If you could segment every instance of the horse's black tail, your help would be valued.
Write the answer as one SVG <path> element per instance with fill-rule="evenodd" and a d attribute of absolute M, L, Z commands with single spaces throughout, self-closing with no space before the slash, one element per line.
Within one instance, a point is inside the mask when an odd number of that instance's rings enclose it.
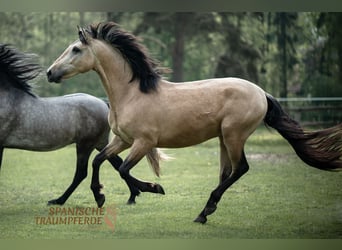
<path fill-rule="evenodd" d="M 268 109 L 264 120 L 267 125 L 277 130 L 291 145 L 297 154 L 306 164 L 322 170 L 342 170 L 342 123 L 333 127 L 322 130 L 310 132 L 303 131 L 299 123 L 289 117 L 289 116 L 282 108 L 277 100 L 273 97 L 267 94 L 266 95 L 268 105 Z"/>

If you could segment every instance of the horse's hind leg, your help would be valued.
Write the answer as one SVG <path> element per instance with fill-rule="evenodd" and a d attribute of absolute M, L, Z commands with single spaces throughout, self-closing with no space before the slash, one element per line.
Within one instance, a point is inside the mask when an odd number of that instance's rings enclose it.
<path fill-rule="evenodd" d="M 223 171 L 223 176 L 221 171 L 221 176 L 220 183 L 217 188 L 213 190 L 209 198 L 205 207 L 198 216 L 195 220 L 195 222 L 199 222 L 203 224 L 207 221 L 207 216 L 215 212 L 217 205 L 221 198 L 224 192 L 235 182 L 243 175 L 247 172 L 249 168 L 243 149 L 244 141 L 239 143 L 234 143 L 230 148 L 226 147 L 227 154 L 221 152 L 221 160 L 227 156 L 230 161 L 231 168 L 231 172 L 229 176 L 225 175 L 226 171 Z M 224 149 L 221 145 L 221 150 L 225 150 Z M 229 164 L 227 161 L 227 167 Z"/>
<path fill-rule="evenodd" d="M 220 184 L 224 182 L 230 175 L 232 171 L 232 169 L 231 162 L 229 157 L 228 152 L 225 145 L 224 144 L 223 139 L 224 138 L 220 137 L 220 171 L 219 182 Z"/>
<path fill-rule="evenodd" d="M 88 147 L 84 147 L 79 144 L 77 144 L 77 162 L 75 174 L 73 180 L 71 184 L 63 194 L 59 198 L 48 201 L 48 205 L 63 205 L 77 187 L 82 181 L 86 178 L 87 174 L 88 161 L 91 153 L 93 149 Z"/>

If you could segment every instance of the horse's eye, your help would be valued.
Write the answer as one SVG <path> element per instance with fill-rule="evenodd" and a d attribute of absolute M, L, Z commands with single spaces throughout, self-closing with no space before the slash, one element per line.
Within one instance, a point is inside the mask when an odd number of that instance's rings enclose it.
<path fill-rule="evenodd" d="M 81 49 L 75 46 L 74 46 L 72 50 L 72 52 L 76 54 L 81 52 Z"/>

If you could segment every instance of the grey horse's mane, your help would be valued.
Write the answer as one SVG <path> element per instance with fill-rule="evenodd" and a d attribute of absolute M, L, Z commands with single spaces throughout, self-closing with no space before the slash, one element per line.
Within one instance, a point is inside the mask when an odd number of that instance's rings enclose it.
<path fill-rule="evenodd" d="M 0 86 L 5 85 L 14 87 L 23 91 L 33 96 L 35 96 L 32 91 L 32 86 L 27 82 L 32 80 L 38 76 L 41 72 L 41 68 L 39 64 L 32 62 L 36 55 L 20 52 L 11 46 L 7 44 L 0 44 Z"/>

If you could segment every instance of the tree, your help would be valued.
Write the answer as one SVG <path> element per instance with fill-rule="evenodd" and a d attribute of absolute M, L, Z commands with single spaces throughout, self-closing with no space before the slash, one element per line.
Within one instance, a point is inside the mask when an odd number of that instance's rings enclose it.
<path fill-rule="evenodd" d="M 144 13 L 142 21 L 134 32 L 137 34 L 152 32 L 152 34 L 158 37 L 153 39 L 154 41 L 159 40 L 157 44 L 167 48 L 166 53 L 171 55 L 171 65 L 173 74 L 171 80 L 177 82 L 184 81 L 184 65 L 186 52 L 185 50 L 187 45 L 199 36 L 207 37 L 209 32 L 213 31 L 215 25 L 214 14 L 212 13 L 199 13 L 187 12 L 165 13 L 155 13 L 150 12 Z"/>
<path fill-rule="evenodd" d="M 276 34 L 278 50 L 278 56 L 280 63 L 280 82 L 281 86 L 280 93 L 280 97 L 287 97 L 288 87 L 288 73 L 293 67 L 297 61 L 295 54 L 296 53 L 295 44 L 297 40 L 297 36 L 296 33 L 297 27 L 298 13 L 284 12 L 274 13 L 273 24 L 276 28 Z"/>
<path fill-rule="evenodd" d="M 320 72 L 324 74 L 328 74 L 329 75 L 334 74 L 334 68 L 336 68 L 337 81 L 342 85 L 342 32 L 340 26 L 342 22 L 342 13 L 338 12 L 333 12 L 331 13 L 321 13 L 317 21 L 317 26 L 321 31 L 324 27 L 325 29 L 323 32 L 327 38 L 324 44 L 324 47 L 322 51 L 320 68 Z"/>
<path fill-rule="evenodd" d="M 311 32 L 307 34 L 311 38 L 306 44 L 306 49 L 303 56 L 303 62 L 306 70 L 303 72 L 304 92 L 313 96 L 342 96 L 342 68 L 341 62 L 342 54 L 341 48 L 342 40 L 342 33 L 338 27 L 342 16 L 340 13 L 308 13 L 307 16 L 309 20 L 306 26 L 309 26 Z"/>
<path fill-rule="evenodd" d="M 247 17 L 246 13 L 219 13 L 220 21 L 220 30 L 223 35 L 224 33 L 224 39 L 225 51 L 220 57 L 216 68 L 215 77 L 224 77 L 231 76 L 243 78 L 247 79 L 254 82 L 258 82 L 258 69 L 256 65 L 257 60 L 260 59 L 260 55 L 257 49 L 251 44 L 245 41 L 242 37 L 242 26 L 243 20 Z M 257 17 L 256 16 L 247 16 L 251 18 Z M 235 25 L 232 19 L 236 19 Z"/>

